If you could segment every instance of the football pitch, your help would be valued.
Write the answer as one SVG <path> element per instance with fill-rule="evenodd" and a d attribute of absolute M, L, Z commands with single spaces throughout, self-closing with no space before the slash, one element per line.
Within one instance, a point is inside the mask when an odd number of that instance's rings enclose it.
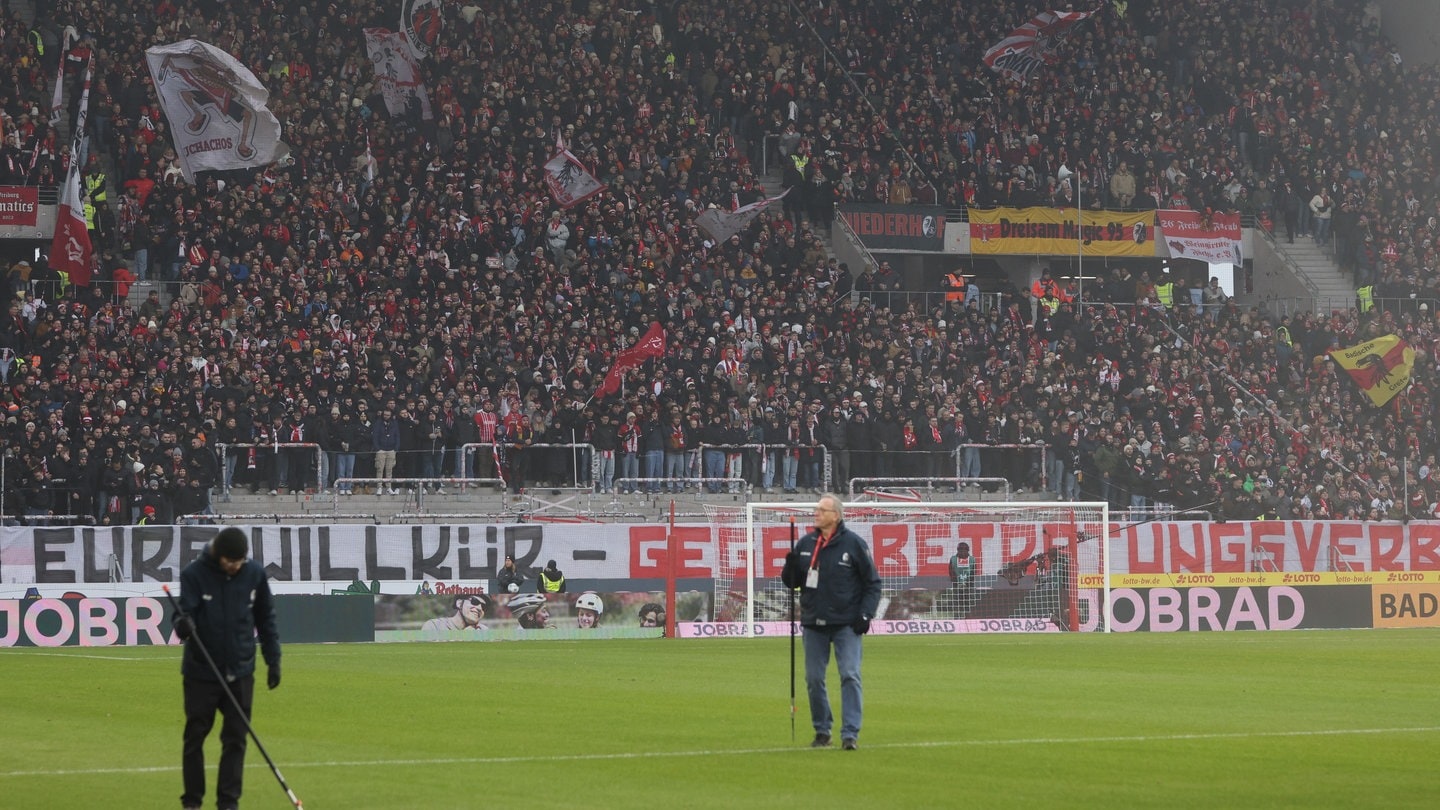
<path fill-rule="evenodd" d="M 490 806 L 613 808 L 858 807 L 1433 807 L 1440 802 L 1440 685 L 1440 633 L 1422 630 L 1290 632 L 876 637 L 865 646 L 865 723 L 859 751 L 813 750 L 803 683 L 798 683 L 795 737 L 791 737 L 788 639 L 574 641 L 288 646 L 280 690 L 257 690 L 256 729 L 305 808 L 476 808 Z M 0 705 L 0 808 L 179 807 L 181 706 L 178 647 L 0 650 L 4 689 Z M 245 808 L 288 807 L 288 802 L 253 744 L 247 758 Z M 218 727 L 207 750 L 212 804 Z M 831 667 L 831 700 L 840 693 Z"/>

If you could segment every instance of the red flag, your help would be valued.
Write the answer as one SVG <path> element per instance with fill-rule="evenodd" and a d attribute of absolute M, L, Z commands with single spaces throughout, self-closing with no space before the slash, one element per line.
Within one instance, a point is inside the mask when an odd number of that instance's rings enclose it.
<path fill-rule="evenodd" d="M 596 398 L 603 398 L 620 390 L 623 375 L 629 370 L 638 366 L 649 358 L 663 356 L 665 347 L 665 332 L 659 322 L 653 322 L 649 329 L 639 341 L 618 354 L 609 371 L 603 384 L 596 394 Z"/>
<path fill-rule="evenodd" d="M 87 111 L 93 67 L 93 54 L 87 64 L 70 157 L 70 163 L 57 208 L 56 226 L 48 259 L 50 268 L 68 274 L 71 284 L 87 288 L 91 280 L 92 248 L 83 207 L 81 187 L 81 176 L 88 140 L 85 136 L 87 121 Z"/>

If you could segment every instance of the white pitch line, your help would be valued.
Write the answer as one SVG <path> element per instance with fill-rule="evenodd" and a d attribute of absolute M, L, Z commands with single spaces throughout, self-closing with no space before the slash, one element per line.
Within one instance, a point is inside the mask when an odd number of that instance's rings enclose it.
<path fill-rule="evenodd" d="M 1064 738 L 1058 737 L 907 742 L 868 744 L 863 748 L 889 750 L 954 747 L 1052 745 L 1176 742 L 1260 738 L 1292 738 L 1337 736 L 1399 734 L 1426 734 L 1440 732 L 1440 726 L 1386 728 L 1204 733 L 1159 735 L 1104 736 L 1083 738 Z M 462 757 L 324 761 L 285 763 L 284 768 L 409 767 L 435 765 L 487 765 L 619 761 L 663 757 L 676 758 L 763 755 L 813 752 L 809 747 L 785 746 L 763 748 L 604 753 L 515 757 Z M 176 772 L 179 766 L 138 767 L 17 771 L 0 771 L 0 778 L 55 777 Z M 259 763 L 251 762 L 247 768 L 261 768 Z"/>
<path fill-rule="evenodd" d="M 171 660 L 164 658 L 135 656 L 101 655 L 74 653 L 46 652 L 27 652 L 23 655 L 69 658 L 74 658 L 113 661 L 158 661 L 163 662 Z"/>

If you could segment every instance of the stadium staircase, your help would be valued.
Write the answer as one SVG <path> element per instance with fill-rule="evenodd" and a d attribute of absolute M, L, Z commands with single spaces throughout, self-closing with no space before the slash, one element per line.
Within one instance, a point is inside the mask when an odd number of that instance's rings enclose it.
<path fill-rule="evenodd" d="M 1268 241 L 1275 253 L 1281 257 L 1315 300 L 1314 311 L 1327 312 L 1334 308 L 1347 309 L 1355 302 L 1355 285 L 1334 260 L 1328 246 L 1322 246 L 1309 237 L 1298 237 L 1293 244 L 1257 228 L 1255 234 Z"/>

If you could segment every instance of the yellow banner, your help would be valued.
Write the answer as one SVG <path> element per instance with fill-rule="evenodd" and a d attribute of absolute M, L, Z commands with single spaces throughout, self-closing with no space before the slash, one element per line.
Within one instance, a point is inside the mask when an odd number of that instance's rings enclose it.
<path fill-rule="evenodd" d="M 1415 361 L 1415 351 L 1394 333 L 1370 340 L 1349 348 L 1332 350 L 1329 354 L 1350 376 L 1377 407 L 1387 403 L 1408 386 Z"/>
<path fill-rule="evenodd" d="M 1313 585 L 1382 584 L 1440 584 L 1440 571 L 1342 571 L 1338 572 L 1263 572 L 1110 574 L 1111 587 L 1276 586 L 1280 585 L 1303 586 Z M 1081 587 L 1100 587 L 1102 578 L 1096 574 L 1081 580 Z"/>
<path fill-rule="evenodd" d="M 972 254 L 1020 254 L 1075 255 L 1082 245 L 1084 256 L 1118 256 L 1155 257 L 1155 211 L 1123 212 L 1086 209 L 1077 224 L 1077 210 L 1037 207 L 1024 208 L 968 209 Z"/>

